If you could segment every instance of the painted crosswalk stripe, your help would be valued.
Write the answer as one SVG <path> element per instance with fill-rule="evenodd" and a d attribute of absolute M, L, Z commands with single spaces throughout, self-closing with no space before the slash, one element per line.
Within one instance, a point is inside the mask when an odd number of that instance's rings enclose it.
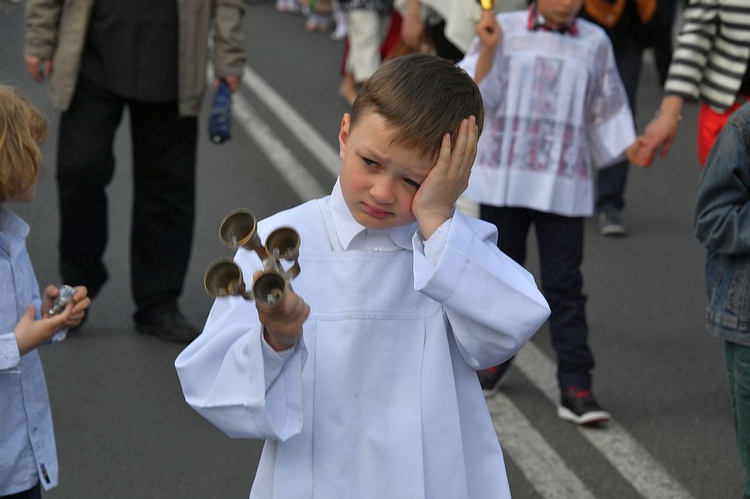
<path fill-rule="evenodd" d="M 336 178 L 339 173 L 341 160 L 338 154 L 307 121 L 253 70 L 249 66 L 245 66 L 242 82 L 262 102 L 273 111 L 277 118 L 287 127 L 318 161 L 326 169 Z"/>
<path fill-rule="evenodd" d="M 500 392 L 487 400 L 488 407 L 492 416 L 494 425 L 504 452 L 510 456 L 539 495 L 548 499 L 594 499 L 594 497 L 574 472 L 570 470 L 561 457 L 545 440 L 539 432 L 535 430 L 530 422 L 508 397 Z"/>
<path fill-rule="evenodd" d="M 576 426 L 578 430 L 645 499 L 691 499 L 692 495 L 678 482 L 620 425 L 615 421 L 611 421 L 606 431 Z M 514 364 L 556 407 L 559 395 L 556 383 L 555 364 L 537 347 L 530 341 L 517 355 Z"/>
<path fill-rule="evenodd" d="M 322 197 L 329 194 L 299 161 L 277 136 L 266 122 L 259 118 L 258 114 L 247 100 L 237 93 L 233 97 L 233 116 L 249 136 L 274 165 L 284 179 L 301 200 L 307 200 Z"/>

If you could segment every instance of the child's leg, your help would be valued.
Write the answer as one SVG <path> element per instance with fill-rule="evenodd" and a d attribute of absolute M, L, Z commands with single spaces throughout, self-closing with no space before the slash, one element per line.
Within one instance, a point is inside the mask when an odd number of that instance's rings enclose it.
<path fill-rule="evenodd" d="M 338 0 L 334 0 L 332 4 L 333 14 L 334 19 L 335 23 L 335 30 L 333 34 L 332 32 L 331 38 L 335 41 L 343 40 L 347 35 L 347 26 L 346 17 L 344 13 L 341 8 L 340 4 Z"/>
<path fill-rule="evenodd" d="M 377 69 L 381 63 L 379 51 L 381 40 L 381 25 L 380 16 L 377 12 L 368 10 L 352 10 L 348 14 L 350 62 L 349 68 L 357 84 L 364 83 Z"/>
<path fill-rule="evenodd" d="M 523 265 L 526 254 L 526 241 L 532 220 L 532 211 L 524 208 L 500 207 L 485 205 L 479 205 L 480 218 L 494 224 L 498 229 L 498 248 L 517 263 Z M 513 359 L 512 358 L 499 365 L 486 369 L 477 372 L 480 384 L 487 395 L 494 393 L 502 383 Z"/>
<path fill-rule="evenodd" d="M 195 210 L 195 182 L 197 123 L 196 117 L 179 117 L 177 102 L 159 103 L 139 103 L 130 104 L 131 133 L 133 146 L 133 200 L 131 234 L 131 285 L 137 308 L 135 316 L 137 322 L 146 322 L 168 310 L 175 310 L 178 298 L 181 294 L 190 257 L 191 242 L 193 238 Z"/>
<path fill-rule="evenodd" d="M 482 204 L 480 207 L 480 218 L 495 225 L 498 229 L 498 246 L 500 250 L 511 258 L 520 265 L 524 265 L 526 253 L 526 243 L 527 237 L 532 221 L 532 211 L 526 208 L 504 207 L 491 206 Z"/>
<path fill-rule="evenodd" d="M 25 491 L 9 495 L 4 496 L 0 496 L 0 499 L 42 499 L 41 492 L 41 487 L 38 481 L 35 486 Z"/>
<path fill-rule="evenodd" d="M 561 391 L 574 387 L 591 390 L 591 370 L 594 365 L 593 356 L 587 343 L 588 329 L 585 316 L 586 297 L 582 292 L 582 280 L 581 267 L 583 255 L 584 219 L 580 217 L 568 217 L 547 213 L 537 212 L 534 220 L 539 251 L 542 287 L 544 295 L 550 305 L 551 311 L 549 322 L 552 344 L 557 354 L 558 368 L 558 381 Z"/>
<path fill-rule="evenodd" d="M 732 410 L 739 454 L 746 471 L 750 477 L 750 347 L 731 342 L 725 341 L 724 350 L 726 366 L 732 403 Z M 750 480 L 747 481 L 743 495 L 744 499 L 750 498 Z"/>

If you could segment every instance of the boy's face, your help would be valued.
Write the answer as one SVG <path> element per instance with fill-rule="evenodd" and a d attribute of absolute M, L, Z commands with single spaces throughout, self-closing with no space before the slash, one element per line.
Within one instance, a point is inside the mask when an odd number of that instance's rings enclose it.
<path fill-rule="evenodd" d="M 569 22 L 572 18 L 578 14 L 581 9 L 584 0 L 536 0 L 537 11 L 542 15 L 549 26 L 556 28 L 563 26 Z"/>
<path fill-rule="evenodd" d="M 436 157 L 421 157 L 418 150 L 402 146 L 392 140 L 400 131 L 396 128 L 390 127 L 383 116 L 374 112 L 367 112 L 358 119 L 355 127 L 350 127 L 350 114 L 344 114 L 339 137 L 341 162 L 340 183 L 346 204 L 356 221 L 368 229 L 382 230 L 411 224 L 416 220 L 412 212 L 412 202 L 418 188 L 435 164 Z"/>

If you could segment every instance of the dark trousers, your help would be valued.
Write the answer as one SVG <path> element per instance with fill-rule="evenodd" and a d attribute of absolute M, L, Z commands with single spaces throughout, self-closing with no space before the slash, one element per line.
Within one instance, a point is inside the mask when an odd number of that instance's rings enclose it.
<path fill-rule="evenodd" d="M 197 117 L 179 117 L 177 102 L 157 103 L 131 101 L 112 93 L 81 76 L 71 106 L 61 117 L 58 146 L 57 177 L 60 211 L 60 271 L 64 282 L 73 285 L 87 285 L 90 296 L 96 296 L 108 276 L 102 257 L 108 240 L 108 201 L 105 189 L 112 178 L 115 165 L 113 142 L 126 105 L 129 109 L 132 141 L 133 171 L 133 192 L 130 252 L 132 293 L 137 307 L 136 320 L 145 320 L 170 308 L 174 308 L 181 293 L 191 250 L 194 223 Z"/>
<path fill-rule="evenodd" d="M 580 269 L 583 257 L 584 218 L 580 217 L 569 217 L 522 208 L 480 205 L 480 218 L 496 225 L 498 229 L 498 248 L 522 266 L 526 257 L 526 242 L 530 227 L 534 225 L 538 248 L 541 273 L 542 291 L 550 306 L 551 312 L 549 323 L 552 344 L 557 356 L 557 373 L 558 383 L 562 391 L 572 386 L 591 389 L 591 371 L 594 366 L 593 355 L 587 343 L 588 331 L 585 315 L 586 296 L 582 292 L 582 275 Z"/>
<path fill-rule="evenodd" d="M 741 460 L 750 477 L 750 347 L 725 340 L 724 345 L 725 364 L 727 371 L 732 404 L 732 411 L 737 443 Z M 750 480 L 747 480 L 744 489 L 742 497 L 746 499 L 750 499 Z"/>
<path fill-rule="evenodd" d="M 0 499 L 42 499 L 40 483 L 38 483 L 33 487 L 25 491 L 9 495 L 1 496 L 0 495 Z"/>
<path fill-rule="evenodd" d="M 622 210 L 625 204 L 624 195 L 627 179 L 629 163 L 626 159 L 611 166 L 598 170 L 597 175 L 597 191 L 596 208 L 598 213 L 608 209 Z M 636 97 L 642 62 L 642 51 L 636 40 L 632 38 L 614 48 L 617 68 L 623 83 L 631 110 L 635 114 Z"/>

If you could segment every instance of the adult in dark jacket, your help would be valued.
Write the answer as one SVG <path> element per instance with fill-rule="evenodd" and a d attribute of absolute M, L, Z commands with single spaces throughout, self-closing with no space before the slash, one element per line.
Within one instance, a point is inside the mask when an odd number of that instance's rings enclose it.
<path fill-rule="evenodd" d="M 63 281 L 85 285 L 94 299 L 109 276 L 102 259 L 108 238 L 108 206 L 106 190 L 114 172 L 113 141 L 126 106 L 129 110 L 133 153 L 133 192 L 131 242 L 131 286 L 137 309 L 134 315 L 137 331 L 171 341 L 190 342 L 199 334 L 177 308 L 191 251 L 194 221 L 197 118 L 205 88 L 209 28 L 213 27 L 213 59 L 215 74 L 236 90 L 245 61 L 241 34 L 242 0 L 138 0 L 123 2 L 116 0 L 28 0 L 25 58 L 28 71 L 38 82 L 49 76 L 53 104 L 62 111 L 59 130 L 56 173 L 60 216 L 60 271 Z"/>

